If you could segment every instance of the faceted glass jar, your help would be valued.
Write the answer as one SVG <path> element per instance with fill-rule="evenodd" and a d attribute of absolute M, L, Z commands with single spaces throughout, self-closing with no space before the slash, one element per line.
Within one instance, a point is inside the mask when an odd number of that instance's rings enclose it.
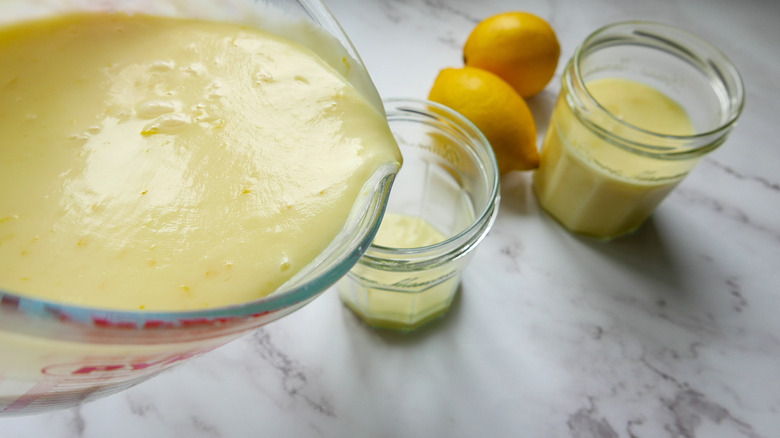
<path fill-rule="evenodd" d="M 443 240 L 437 243 L 411 248 L 382 246 L 374 242 L 352 270 L 337 284 L 341 300 L 370 326 L 406 330 L 413 330 L 447 312 L 457 292 L 461 275 L 478 245 L 490 229 L 498 212 L 499 200 L 499 174 L 493 150 L 483 135 L 472 123 L 456 112 L 433 102 L 404 99 L 386 100 L 385 105 L 389 125 L 403 153 L 404 164 L 396 179 L 386 213 L 422 219 L 442 235 Z"/>

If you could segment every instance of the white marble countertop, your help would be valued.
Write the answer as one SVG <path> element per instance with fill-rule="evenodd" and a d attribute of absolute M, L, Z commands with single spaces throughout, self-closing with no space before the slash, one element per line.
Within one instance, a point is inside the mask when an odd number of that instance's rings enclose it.
<path fill-rule="evenodd" d="M 557 76 L 544 92 L 530 100 L 542 137 L 557 91 L 560 71 L 580 40 L 601 25 L 625 19 L 652 19 L 685 27 L 719 46 L 740 68 L 747 87 L 747 104 L 741 122 L 726 144 L 706 158 L 635 235 L 604 244 L 571 236 L 540 211 L 529 189 L 530 174 L 512 174 L 503 178 L 501 210 L 496 224 L 464 274 L 462 290 L 448 316 L 409 336 L 370 330 L 342 305 L 332 289 L 299 312 L 124 392 L 76 408 L 33 416 L 0 419 L 0 437 L 412 437 L 546 437 L 603 438 L 780 437 L 780 316 L 780 218 L 780 86 L 776 85 L 780 64 L 780 3 L 772 0 L 627 2 L 616 0 L 488 1 L 452 0 L 328 0 L 328 4 L 359 50 L 382 96 L 424 98 L 440 68 L 461 65 L 460 48 L 472 27 L 482 18 L 506 10 L 528 10 L 545 18 L 555 27 L 563 48 Z"/>

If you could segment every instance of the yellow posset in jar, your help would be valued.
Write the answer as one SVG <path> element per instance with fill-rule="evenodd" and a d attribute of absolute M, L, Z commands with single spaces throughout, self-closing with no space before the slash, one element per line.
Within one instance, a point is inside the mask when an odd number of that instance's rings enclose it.
<path fill-rule="evenodd" d="M 545 163 L 538 171 L 535 181 L 535 189 L 540 202 L 550 214 L 572 231 L 595 236 L 613 236 L 623 234 L 637 228 L 683 177 L 692 163 L 679 161 L 667 161 L 647 156 L 636 156 L 631 152 L 615 146 L 580 122 L 562 97 L 555 110 L 553 122 L 545 138 L 541 160 Z M 639 82 L 613 78 L 595 80 L 586 85 L 594 99 L 616 117 L 639 128 L 674 135 L 693 135 L 693 127 L 685 110 L 672 99 L 655 89 Z M 627 129 L 603 113 L 600 118 L 592 121 L 601 126 L 612 126 L 612 132 L 618 135 Z"/>
<path fill-rule="evenodd" d="M 722 144 L 733 127 L 742 109 L 743 93 L 741 79 L 731 63 L 708 44 L 680 30 L 654 23 L 629 22 L 608 26 L 591 35 L 578 49 L 564 71 L 561 92 L 543 143 L 540 164 L 534 178 L 534 189 L 541 207 L 570 231 L 602 239 L 609 239 L 629 233 L 639 227 L 665 197 L 690 171 L 702 157 Z"/>

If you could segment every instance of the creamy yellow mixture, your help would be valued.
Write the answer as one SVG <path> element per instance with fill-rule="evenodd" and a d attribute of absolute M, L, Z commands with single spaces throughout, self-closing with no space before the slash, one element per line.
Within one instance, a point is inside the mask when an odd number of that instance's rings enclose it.
<path fill-rule="evenodd" d="M 20 294 L 82 305 L 124 309 L 182 310 L 221 306 L 266 296 L 317 256 L 341 229 L 363 184 L 380 166 L 400 163 L 400 155 L 382 112 L 367 102 L 349 83 L 312 52 L 289 41 L 261 31 L 232 24 L 104 13 L 72 15 L 15 25 L 0 30 L 0 203 L 0 289 Z"/>
<path fill-rule="evenodd" d="M 360 315 L 372 326 L 408 330 L 413 329 L 446 312 L 452 302 L 460 277 L 454 264 L 445 264 L 422 270 L 399 269 L 388 266 L 384 269 L 375 268 L 359 262 L 349 275 L 339 282 L 338 289 L 344 303 Z M 447 236 L 421 217 L 402 214 L 388 213 L 384 218 L 373 243 L 390 248 L 417 248 L 431 245 L 444 241 Z"/>
<path fill-rule="evenodd" d="M 428 246 L 441 242 L 446 239 L 446 236 L 436 229 L 427 221 L 421 217 L 394 213 L 387 213 L 384 217 L 373 243 L 382 246 L 392 248 L 414 248 Z"/>
<path fill-rule="evenodd" d="M 685 175 L 692 165 L 690 161 L 674 161 L 641 156 L 610 144 L 587 129 L 572 113 L 564 99 L 560 99 L 554 111 L 553 120 L 544 140 L 540 166 L 534 178 L 535 191 L 542 207 L 571 231 L 602 238 L 609 238 L 629 232 L 638 227 L 663 199 Z M 649 131 L 672 135 L 689 135 L 695 132 L 687 112 L 674 100 L 648 85 L 624 79 L 608 78 L 590 82 L 586 85 L 594 98 L 609 111 L 630 124 Z M 596 117 L 594 122 L 619 136 L 626 136 L 626 127 L 614 120 Z"/>

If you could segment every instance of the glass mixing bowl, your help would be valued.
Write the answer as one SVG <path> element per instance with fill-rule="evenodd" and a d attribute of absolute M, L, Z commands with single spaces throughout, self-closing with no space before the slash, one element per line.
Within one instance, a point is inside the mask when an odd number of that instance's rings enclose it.
<path fill-rule="evenodd" d="M 376 173 L 363 189 L 342 232 L 318 258 L 274 293 L 259 300 L 227 307 L 185 312 L 120 311 L 74 306 L 28 298 L 0 290 L 0 416 L 27 414 L 71 406 L 123 390 L 181 362 L 216 348 L 253 329 L 282 317 L 304 306 L 346 274 L 369 246 L 379 225 L 397 166 L 387 166 Z M 355 49 L 334 18 L 318 0 L 276 1 L 239 0 L 163 1 L 78 0 L 74 1 L 27 0 L 0 2 L 0 24 L 76 10 L 110 10 L 189 18 L 201 18 L 248 24 L 287 36 L 312 49 L 339 71 L 382 112 L 382 103 Z"/>

